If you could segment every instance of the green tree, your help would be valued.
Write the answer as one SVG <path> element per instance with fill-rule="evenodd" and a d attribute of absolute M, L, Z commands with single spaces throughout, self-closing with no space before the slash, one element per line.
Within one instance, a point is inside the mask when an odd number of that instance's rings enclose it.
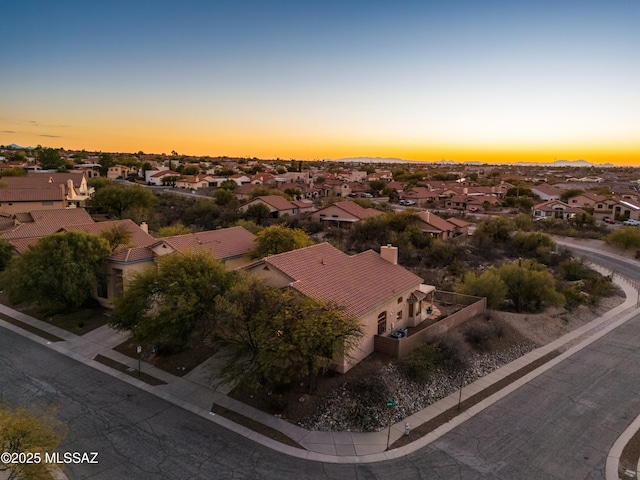
<path fill-rule="evenodd" d="M 68 307 L 79 307 L 91 297 L 95 290 L 97 282 L 97 274 L 106 259 L 112 253 L 107 239 L 81 232 L 65 232 L 44 237 L 20 256 L 12 258 L 2 276 L 2 286 L 12 302 L 34 301 L 46 305 L 58 303 Z"/>
<path fill-rule="evenodd" d="M 5 240 L 0 239 L 0 272 L 4 271 L 12 257 L 13 253 L 13 248 L 11 244 Z"/>
<path fill-rule="evenodd" d="M 625 250 L 631 247 L 634 248 L 640 248 L 640 230 L 636 227 L 631 226 L 629 227 L 624 227 L 611 232 L 605 239 L 607 244 L 622 246 Z"/>
<path fill-rule="evenodd" d="M 186 226 L 181 223 L 177 223 L 170 226 L 163 227 L 158 230 L 158 233 L 161 238 L 179 235 L 183 235 L 192 233 L 190 228 Z"/>
<path fill-rule="evenodd" d="M 0 448 L 1 452 L 18 453 L 38 453 L 42 455 L 41 462 L 33 463 L 5 463 L 0 460 L 0 472 L 6 472 L 3 477 L 9 480 L 53 480 L 53 476 L 49 470 L 44 458 L 45 452 L 52 452 L 56 450 L 67 432 L 64 425 L 54 419 L 54 412 L 47 410 L 35 414 L 24 408 L 14 408 L 7 405 L 0 405 Z"/>
<path fill-rule="evenodd" d="M 556 306 L 564 304 L 564 296 L 555 289 L 555 279 L 545 266 L 532 260 L 518 261 L 503 265 L 498 269 L 498 273 L 503 282 L 508 286 L 507 298 L 511 300 L 516 311 L 539 311 L 545 303 Z"/>
<path fill-rule="evenodd" d="M 301 229 L 292 229 L 279 225 L 275 225 L 266 228 L 257 234 L 256 239 L 257 248 L 254 252 L 253 256 L 259 258 L 277 254 L 309 246 L 313 244 L 309 236 Z"/>
<path fill-rule="evenodd" d="M 42 169 L 61 169 L 66 167 L 66 160 L 62 158 L 58 150 L 51 148 L 43 148 L 37 152 L 36 157 Z"/>
<path fill-rule="evenodd" d="M 372 192 L 378 193 L 384 189 L 387 185 L 387 182 L 383 180 L 372 180 L 368 182 L 368 184 Z"/>
<path fill-rule="evenodd" d="M 485 246 L 496 243 L 504 243 L 508 241 L 515 227 L 515 225 L 511 219 L 503 217 L 497 217 L 489 219 L 482 220 L 479 224 L 473 236 L 474 240 L 481 246 Z"/>
<path fill-rule="evenodd" d="M 157 202 L 157 197 L 153 192 L 139 186 L 128 187 L 116 185 L 112 185 L 98 189 L 89 202 L 89 206 L 94 212 L 103 213 L 121 218 L 123 217 L 123 213 L 130 209 L 135 208 L 146 210 L 154 206 Z"/>
<path fill-rule="evenodd" d="M 116 166 L 116 163 L 112 156 L 108 153 L 101 153 L 98 162 L 100 165 L 99 171 L 102 176 L 106 176 L 110 167 Z"/>
<path fill-rule="evenodd" d="M 456 291 L 463 294 L 483 297 L 487 297 L 487 306 L 494 309 L 501 306 L 507 294 L 508 288 L 495 268 L 491 268 L 480 274 L 472 272 L 467 272 L 456 282 Z"/>
<path fill-rule="evenodd" d="M 566 203 L 570 198 L 581 194 L 585 191 L 581 189 L 567 189 L 562 192 L 560 196 L 561 200 Z"/>
<path fill-rule="evenodd" d="M 234 180 L 228 179 L 221 182 L 220 187 L 222 189 L 233 191 L 237 189 L 238 188 L 238 184 Z"/>
<path fill-rule="evenodd" d="M 103 231 L 100 235 L 102 238 L 106 239 L 109 244 L 110 248 L 112 252 L 128 248 L 130 241 L 132 237 L 132 232 L 129 231 L 125 225 L 115 224 L 110 228 Z"/>
<path fill-rule="evenodd" d="M 97 191 L 104 187 L 116 185 L 110 179 L 103 177 L 95 177 L 88 180 L 87 183 L 89 187 L 92 187 Z"/>
<path fill-rule="evenodd" d="M 215 327 L 216 321 L 214 310 L 216 297 L 224 293 L 230 285 L 231 278 L 229 273 L 223 265 L 208 253 L 191 253 L 167 255 L 160 258 L 157 269 L 150 269 L 137 274 L 128 284 L 124 294 L 115 300 L 115 316 L 112 322 L 114 328 L 130 331 L 133 339 L 153 342 L 159 345 L 175 345 L 185 348 L 192 333 L 197 332 L 204 338 Z"/>
<path fill-rule="evenodd" d="M 25 168 L 17 167 L 12 167 L 14 168 L 3 169 L 0 173 L 0 177 L 26 177 L 27 175 L 27 171 Z"/>
<path fill-rule="evenodd" d="M 235 200 L 235 196 L 232 190 L 222 188 L 215 191 L 215 201 L 217 205 L 224 206 L 228 205 Z"/>
<path fill-rule="evenodd" d="M 263 203 L 255 203 L 248 206 L 245 215 L 246 219 L 254 222 L 258 225 L 264 225 L 267 220 L 271 218 L 271 212 L 268 206 Z"/>
<path fill-rule="evenodd" d="M 226 361 L 221 368 L 221 377 L 225 383 L 238 384 L 253 391 L 262 383 L 288 384 L 295 380 L 309 378 L 309 389 L 314 389 L 315 377 L 334 358 L 346 355 L 356 346 L 362 331 L 358 321 L 348 317 L 339 309 L 302 296 L 290 289 L 282 290 L 268 286 L 262 281 L 241 272 L 234 284 L 223 298 L 218 299 L 216 306 L 218 313 L 217 343 L 227 349 Z"/>

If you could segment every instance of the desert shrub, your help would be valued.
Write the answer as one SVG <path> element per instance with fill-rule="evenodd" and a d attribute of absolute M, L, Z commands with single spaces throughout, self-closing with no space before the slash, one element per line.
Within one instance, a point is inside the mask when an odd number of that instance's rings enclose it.
<path fill-rule="evenodd" d="M 548 234 L 541 232 L 519 232 L 514 235 L 514 244 L 525 253 L 530 253 L 542 248 L 548 248 L 550 249 L 555 248 L 555 243 Z"/>
<path fill-rule="evenodd" d="M 503 334 L 502 327 L 494 322 L 484 322 L 482 323 L 476 323 L 469 326 L 464 333 L 464 339 L 477 350 L 488 350 L 493 340 L 501 338 Z"/>
<path fill-rule="evenodd" d="M 439 359 L 440 365 L 446 368 L 459 369 L 466 368 L 469 361 L 469 354 L 470 354 L 468 345 L 461 336 L 455 335 L 448 335 L 437 338 L 437 342 L 440 354 Z"/>
<path fill-rule="evenodd" d="M 569 281 L 574 281 L 583 279 L 589 276 L 590 269 L 585 265 L 583 259 L 571 259 L 562 262 L 558 265 L 562 273 L 564 278 Z"/>
<path fill-rule="evenodd" d="M 610 233 L 605 239 L 606 243 L 621 246 L 625 249 L 631 248 L 636 248 L 640 247 L 640 230 L 636 227 L 624 227 Z"/>
<path fill-rule="evenodd" d="M 598 305 L 602 298 L 613 295 L 615 293 L 616 289 L 611 280 L 611 279 L 594 272 L 595 274 L 585 280 L 584 285 L 584 289 L 588 296 L 588 303 L 593 306 Z"/>
<path fill-rule="evenodd" d="M 401 360 L 398 366 L 401 372 L 409 379 L 421 384 L 424 384 L 428 382 L 433 372 L 436 370 L 440 356 L 440 349 L 438 344 L 424 344 L 417 348 L 406 357 Z"/>
<path fill-rule="evenodd" d="M 508 287 L 502 279 L 495 268 L 492 268 L 479 275 L 473 272 L 466 272 L 457 283 L 455 288 L 456 292 L 468 295 L 472 295 L 487 298 L 487 306 L 490 308 L 496 308 L 501 305 L 508 291 Z"/>
<path fill-rule="evenodd" d="M 565 299 L 565 307 L 570 310 L 575 308 L 585 303 L 585 295 L 578 289 L 572 286 L 573 287 L 566 288 L 563 292 Z"/>

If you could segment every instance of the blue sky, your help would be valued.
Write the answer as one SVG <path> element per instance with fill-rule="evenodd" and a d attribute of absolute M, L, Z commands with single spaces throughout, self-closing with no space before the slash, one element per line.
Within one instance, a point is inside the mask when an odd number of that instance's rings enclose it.
<path fill-rule="evenodd" d="M 551 160 L 555 157 L 624 163 L 640 162 L 640 2 L 636 1 L 350 2 L 64 2 L 30 1 L 0 2 L 0 17 L 12 19 L 0 31 L 0 56 L 3 60 L 0 96 L 0 143 L 37 144 L 108 151 L 171 151 L 198 154 L 294 158 L 336 158 L 350 156 L 390 156 L 423 160 Z"/>

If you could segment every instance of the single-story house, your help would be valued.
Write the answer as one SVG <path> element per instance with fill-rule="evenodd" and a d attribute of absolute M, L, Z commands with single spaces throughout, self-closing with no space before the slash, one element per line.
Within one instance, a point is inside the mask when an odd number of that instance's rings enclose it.
<path fill-rule="evenodd" d="M 357 347 L 349 356 L 332 359 L 332 367 L 340 373 L 346 372 L 374 351 L 374 340 L 377 335 L 388 336 L 394 329 L 417 326 L 429 316 L 427 309 L 431 306 L 435 287 L 423 284 L 421 278 L 397 264 L 397 247 L 383 246 L 379 254 L 371 250 L 354 255 L 347 255 L 328 243 L 322 243 L 265 258 L 245 268 L 249 273 L 264 279 L 270 285 L 280 288 L 290 287 L 305 296 L 342 307 L 347 315 L 357 318 L 363 329 L 363 335 Z"/>
<path fill-rule="evenodd" d="M 311 218 L 316 221 L 330 223 L 339 227 L 348 226 L 356 222 L 364 219 L 382 215 L 384 212 L 371 208 L 365 208 L 354 202 L 350 201 L 341 201 L 327 206 L 318 210 L 311 214 Z"/>

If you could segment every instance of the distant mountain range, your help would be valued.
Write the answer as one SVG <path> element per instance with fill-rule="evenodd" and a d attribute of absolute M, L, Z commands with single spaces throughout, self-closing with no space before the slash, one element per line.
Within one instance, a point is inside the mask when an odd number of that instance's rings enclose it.
<path fill-rule="evenodd" d="M 21 149 L 33 150 L 34 148 L 30 146 L 26 147 L 23 147 L 16 144 L 11 144 L 4 146 L 8 149 L 10 149 L 23 150 Z"/>
<path fill-rule="evenodd" d="M 464 165 L 475 165 L 492 164 L 488 162 L 473 161 L 459 162 L 453 160 L 427 161 L 421 161 L 407 160 L 398 158 L 380 157 L 350 157 L 352 158 L 328 159 L 328 161 L 347 163 L 377 163 L 382 164 L 405 163 L 421 163 L 440 164 L 453 165 L 457 164 Z M 538 166 L 561 167 L 587 167 L 612 168 L 616 166 L 609 163 L 600 164 L 587 161 L 582 160 L 558 160 L 551 162 L 512 162 L 500 163 L 521 166 Z"/>

